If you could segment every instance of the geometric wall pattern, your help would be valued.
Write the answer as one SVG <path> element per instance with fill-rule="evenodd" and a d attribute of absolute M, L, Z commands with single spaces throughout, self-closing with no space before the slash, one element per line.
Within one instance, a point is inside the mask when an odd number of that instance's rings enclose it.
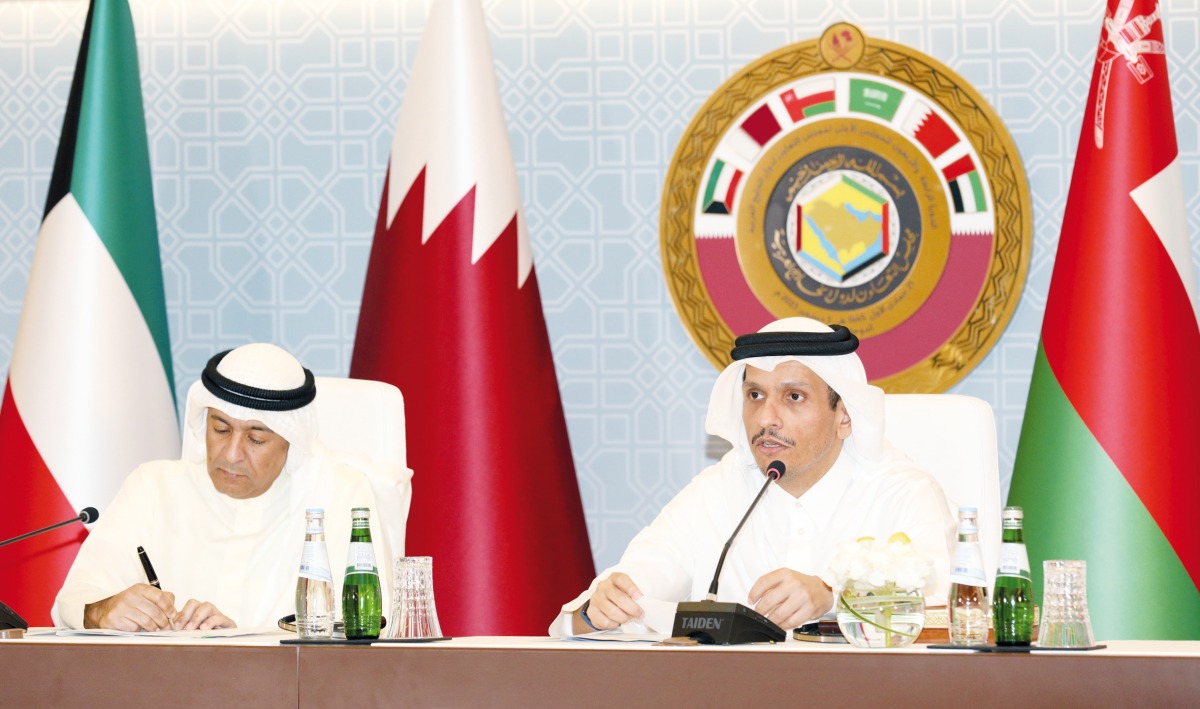
<path fill-rule="evenodd" d="M 912 46 L 950 66 L 978 89 L 1005 121 L 1025 162 L 1033 201 L 1035 238 L 1028 281 L 1015 315 L 996 348 L 954 391 L 988 399 L 997 414 L 1004 491 L 1008 487 L 1104 5 L 1100 0 L 1063 2 L 968 0 L 759 0 L 497 0 L 484 3 L 597 568 L 608 566 L 669 497 L 708 462 L 702 420 L 715 372 L 684 331 L 667 292 L 659 253 L 658 212 L 667 166 L 684 128 L 707 96 L 736 70 L 773 49 L 815 37 L 834 21 L 850 20 L 872 36 Z M 213 351 L 256 340 L 273 341 L 293 351 L 319 375 L 344 375 L 348 369 L 369 249 L 390 143 L 426 14 L 424 0 L 227 1 L 133 0 L 178 395 L 182 396 Z M 7 370 L 86 11 L 87 3 L 0 0 L 0 372 Z M 1164 1 L 1168 57 L 1194 261 L 1200 261 L 1200 11 L 1195 0 Z"/>

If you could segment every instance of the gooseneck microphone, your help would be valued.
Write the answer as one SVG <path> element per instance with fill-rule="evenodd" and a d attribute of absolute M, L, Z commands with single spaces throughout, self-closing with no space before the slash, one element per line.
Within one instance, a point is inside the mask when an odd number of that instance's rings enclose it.
<path fill-rule="evenodd" d="M 786 471 L 786 466 L 782 461 L 774 460 L 768 466 L 766 472 L 767 479 L 722 549 L 715 571 L 706 596 L 707 600 L 716 601 L 720 574 L 727 554 L 733 542 L 748 518 L 771 483 L 782 478 Z"/>
<path fill-rule="evenodd" d="M 77 516 L 67 520 L 30 532 L 0 542 L 0 547 L 34 536 L 50 531 L 57 528 L 77 522 L 81 522 L 85 524 L 90 524 L 96 521 L 99 515 L 97 509 L 89 506 L 81 510 Z"/>
<path fill-rule="evenodd" d="M 779 479 L 787 472 L 783 462 L 776 460 L 769 464 L 766 471 L 767 479 L 723 548 L 705 600 L 678 603 L 672 635 L 677 637 L 684 636 L 692 638 L 700 643 L 729 645 L 756 642 L 783 642 L 787 635 L 777 624 L 741 603 L 717 602 L 716 597 L 719 577 L 727 554 L 738 534 L 771 482 Z"/>

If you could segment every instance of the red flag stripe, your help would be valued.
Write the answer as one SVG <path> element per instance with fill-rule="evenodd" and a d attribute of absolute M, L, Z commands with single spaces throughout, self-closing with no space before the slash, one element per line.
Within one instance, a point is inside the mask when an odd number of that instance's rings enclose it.
<path fill-rule="evenodd" d="M 68 501 L 31 440 L 12 397 L 11 387 L 6 387 L 1 409 L 6 413 L 0 417 L 0 450 L 4 450 L 4 464 L 7 469 L 21 471 L 21 475 L 10 475 L 5 479 L 6 507 L 0 518 L 0 539 L 6 539 L 69 519 L 77 514 Z M 50 610 L 54 599 L 87 532 L 81 524 L 65 527 L 0 548 L 0 598 L 32 625 L 51 626 Z"/>
<path fill-rule="evenodd" d="M 943 173 L 947 181 L 952 181 L 964 174 L 976 170 L 970 155 L 964 155 L 943 169 Z"/>

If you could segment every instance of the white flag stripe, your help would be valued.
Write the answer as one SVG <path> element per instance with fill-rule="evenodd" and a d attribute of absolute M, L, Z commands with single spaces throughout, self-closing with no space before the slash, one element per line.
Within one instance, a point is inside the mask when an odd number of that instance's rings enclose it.
<path fill-rule="evenodd" d="M 1197 311 L 1197 300 L 1185 209 L 1185 200 L 1179 159 L 1177 154 L 1170 164 L 1157 174 L 1133 190 L 1130 195 L 1158 236 L 1174 265 L 1187 293 L 1194 312 L 1200 322 L 1200 315 Z"/>
<path fill-rule="evenodd" d="M 179 436 L 172 394 L 155 343 L 128 285 L 74 197 L 68 194 L 47 216 L 40 229 L 9 374 L 14 403 L 37 450 L 52 473 L 73 508 L 93 505 L 103 511 L 127 474 L 138 465 L 152 459 L 177 457 Z M 143 395 L 132 394 L 135 386 Z M 87 433 L 87 446 L 80 438 Z"/>
<path fill-rule="evenodd" d="M 422 169 L 426 169 L 422 244 L 471 189 L 476 188 L 472 263 L 477 262 L 516 215 L 518 224 L 518 286 L 523 285 L 531 269 L 532 261 L 516 176 L 483 13 L 478 0 L 439 0 L 431 3 L 429 19 L 415 59 L 391 150 L 386 223 L 392 222 L 405 195 Z"/>

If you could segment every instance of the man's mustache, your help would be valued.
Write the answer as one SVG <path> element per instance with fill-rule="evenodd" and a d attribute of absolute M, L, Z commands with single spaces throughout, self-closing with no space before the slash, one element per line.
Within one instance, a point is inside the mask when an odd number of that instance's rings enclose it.
<path fill-rule="evenodd" d="M 767 437 L 771 438 L 787 446 L 795 446 L 795 441 L 779 434 L 778 429 L 772 427 L 762 429 L 750 439 L 750 443 L 753 447 L 760 439 Z"/>
<path fill-rule="evenodd" d="M 214 470 L 218 468 L 237 475 L 247 475 L 247 472 L 243 469 L 241 465 L 233 465 L 223 462 L 218 461 L 212 466 Z"/>

